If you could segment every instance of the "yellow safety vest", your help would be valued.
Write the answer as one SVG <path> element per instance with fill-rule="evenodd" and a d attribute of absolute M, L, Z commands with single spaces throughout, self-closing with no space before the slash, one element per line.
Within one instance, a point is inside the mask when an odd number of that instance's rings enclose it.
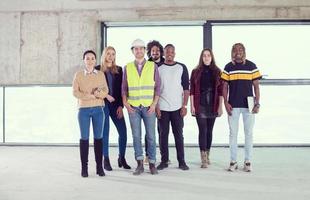
<path fill-rule="evenodd" d="M 134 62 L 128 63 L 126 66 L 127 77 L 128 87 L 128 103 L 133 106 L 137 106 L 136 107 L 141 105 L 146 107 L 151 105 L 153 101 L 154 93 L 155 82 L 154 79 L 154 62 L 146 61 L 145 65 L 143 67 L 142 72 L 140 77 Z"/>

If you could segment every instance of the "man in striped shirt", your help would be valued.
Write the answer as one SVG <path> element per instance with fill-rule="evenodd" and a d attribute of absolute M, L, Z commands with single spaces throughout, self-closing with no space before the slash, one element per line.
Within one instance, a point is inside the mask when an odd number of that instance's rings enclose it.
<path fill-rule="evenodd" d="M 235 43 L 232 48 L 231 55 L 232 61 L 226 65 L 222 74 L 221 77 L 224 81 L 223 88 L 223 95 L 225 107 L 228 114 L 228 119 L 230 131 L 229 141 L 230 149 L 230 159 L 231 159 L 228 171 L 233 171 L 238 168 L 237 161 L 237 151 L 238 147 L 237 140 L 240 114 L 242 114 L 244 127 L 245 141 L 244 149 L 245 147 L 244 171 L 249 172 L 252 170 L 251 163 L 251 159 L 253 144 L 253 130 L 255 118 L 254 114 L 259 112 L 260 103 L 259 102 L 260 98 L 259 81 L 261 76 L 259 71 L 254 63 L 246 59 L 245 46 L 241 43 Z M 250 101 L 248 104 L 248 99 L 254 99 L 254 107 L 249 109 Z M 254 95 L 253 96 L 253 90 L 254 88 Z"/>

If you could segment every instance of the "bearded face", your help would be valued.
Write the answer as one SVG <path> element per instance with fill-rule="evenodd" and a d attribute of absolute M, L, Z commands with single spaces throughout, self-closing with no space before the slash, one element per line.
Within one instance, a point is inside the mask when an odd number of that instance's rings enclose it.
<path fill-rule="evenodd" d="M 156 46 L 153 46 L 151 49 L 151 57 L 153 61 L 159 61 L 160 59 L 160 55 L 161 57 L 160 53 L 160 49 Z"/>
<path fill-rule="evenodd" d="M 232 53 L 232 58 L 233 62 L 240 63 L 244 63 L 246 58 L 245 49 L 243 45 L 239 43 L 240 44 L 236 44 L 233 46 Z"/>

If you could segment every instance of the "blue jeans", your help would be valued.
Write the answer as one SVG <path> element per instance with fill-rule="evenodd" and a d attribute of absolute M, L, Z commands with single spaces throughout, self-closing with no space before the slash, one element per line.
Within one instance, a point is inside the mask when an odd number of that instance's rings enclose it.
<path fill-rule="evenodd" d="M 150 107 L 133 107 L 135 111 L 134 113 L 129 113 L 129 118 L 132 131 L 134 149 L 135 153 L 135 159 L 138 160 L 142 160 L 144 159 L 142 146 L 141 137 L 141 119 L 142 119 L 144 123 L 147 141 L 147 145 L 148 145 L 147 151 L 150 163 L 155 163 L 156 161 L 156 151 L 155 120 L 156 118 L 155 113 L 150 114 L 146 113 L 149 108 Z"/>
<path fill-rule="evenodd" d="M 83 108 L 79 108 L 78 116 L 78 120 L 80 129 L 81 139 L 84 140 L 88 140 L 89 138 L 90 120 L 92 120 L 92 124 L 93 128 L 94 139 L 100 139 L 102 138 L 103 122 L 104 117 L 103 112 L 103 108 L 102 106 L 98 106 L 96 107 L 91 107 Z"/>
<path fill-rule="evenodd" d="M 118 107 L 108 102 L 106 102 L 106 104 L 104 108 L 105 119 L 103 133 L 103 153 L 104 157 L 109 157 L 109 131 L 110 127 L 109 123 L 110 119 L 111 118 L 118 132 L 119 138 L 118 136 L 119 152 L 119 156 L 124 158 L 125 154 L 127 141 L 127 130 L 125 122 L 124 117 L 120 118 L 121 119 L 117 118 L 117 116 L 116 112 Z"/>
<path fill-rule="evenodd" d="M 233 108 L 231 116 L 228 116 L 229 127 L 230 129 L 229 141 L 230 147 L 231 161 L 237 161 L 237 152 L 238 146 L 237 141 L 238 137 L 239 119 L 241 113 L 243 117 L 244 132 L 245 136 L 245 142 L 244 146 L 245 152 L 245 161 L 250 161 L 252 156 L 253 140 L 253 130 L 255 119 L 255 115 L 250 112 L 249 112 L 248 108 Z"/>

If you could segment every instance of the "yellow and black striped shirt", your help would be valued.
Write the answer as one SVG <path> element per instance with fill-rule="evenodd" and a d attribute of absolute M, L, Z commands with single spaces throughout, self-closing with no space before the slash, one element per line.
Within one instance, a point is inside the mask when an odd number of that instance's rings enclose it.
<path fill-rule="evenodd" d="M 229 103 L 233 106 L 231 107 L 246 108 L 248 107 L 247 101 L 247 97 L 249 96 L 253 96 L 253 81 L 259 79 L 261 79 L 261 75 L 259 71 L 254 63 L 248 60 L 246 60 L 245 64 L 238 63 L 234 64 L 231 62 L 226 65 L 223 72 L 222 73 L 221 77 L 223 80 L 228 82 L 229 86 Z"/>

